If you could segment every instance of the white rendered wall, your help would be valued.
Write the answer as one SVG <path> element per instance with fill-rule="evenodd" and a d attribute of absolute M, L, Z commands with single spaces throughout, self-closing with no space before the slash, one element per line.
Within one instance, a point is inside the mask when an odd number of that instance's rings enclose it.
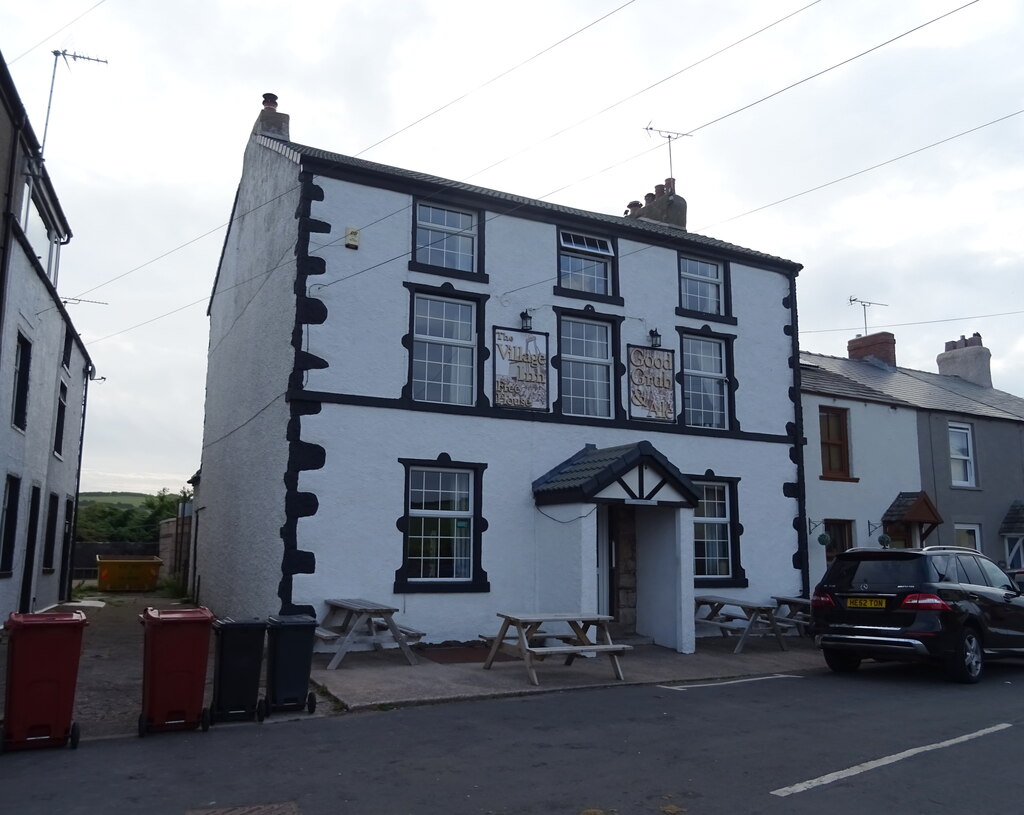
<path fill-rule="evenodd" d="M 881 527 L 869 535 L 868 522 L 880 524 L 882 515 L 900 492 L 918 492 L 921 488 L 918 453 L 916 413 L 911 409 L 805 393 L 802 399 L 805 425 L 806 509 L 808 519 L 816 524 L 826 519 L 853 520 L 853 546 L 876 546 Z M 821 406 L 842 408 L 848 411 L 848 431 L 851 475 L 856 481 L 823 480 L 821 468 L 819 410 Z M 825 548 L 816 542 L 824 528 L 818 526 L 808 537 L 810 583 L 812 587 L 826 571 Z"/>
<path fill-rule="evenodd" d="M 59 602 L 59 584 L 66 500 L 76 500 L 86 362 L 80 347 L 74 343 L 68 370 L 62 366 L 65 323 L 61 310 L 56 306 L 53 292 L 17 240 L 12 240 L 12 251 L 3 325 L 0 391 L 4 413 L 0 425 L 0 492 L 8 474 L 21 477 L 17 534 L 11 576 L 0 580 L 0 615 L 4 618 L 18 607 L 26 561 L 26 545 L 32 487 L 40 487 L 40 503 L 35 554 L 32 569 L 31 612 L 47 608 Z M 19 332 L 32 343 L 27 424 L 24 431 L 14 427 L 11 421 L 17 339 Z M 58 495 L 58 516 L 53 570 L 42 570 L 49 494 Z M 68 385 L 62 455 L 54 453 L 54 437 L 60 382 Z"/>
<path fill-rule="evenodd" d="M 246 153 L 244 173 L 210 308 L 210 335 L 201 480 L 196 501 L 199 599 L 218 615 L 240 617 L 276 615 L 281 609 L 278 594 L 283 548 L 280 530 L 285 521 L 285 474 L 288 463 L 287 428 L 290 414 L 285 395 L 295 360 L 291 340 L 296 315 L 294 246 L 298 235 L 295 212 L 299 197 L 297 165 L 276 153 L 251 143 Z"/>

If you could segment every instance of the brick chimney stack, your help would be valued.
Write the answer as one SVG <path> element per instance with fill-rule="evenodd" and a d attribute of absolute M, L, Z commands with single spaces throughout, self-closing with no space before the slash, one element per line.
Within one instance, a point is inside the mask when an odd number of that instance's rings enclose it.
<path fill-rule="evenodd" d="M 641 207 L 638 201 L 630 202 L 624 215 L 628 218 L 660 222 L 686 230 L 687 204 L 684 198 L 676 194 L 675 179 L 667 178 L 663 184 L 657 184 L 653 193 L 649 192 L 645 194 L 644 203 Z"/>
<path fill-rule="evenodd" d="M 896 338 L 891 332 L 879 332 L 869 335 L 856 337 L 848 342 L 848 355 L 851 360 L 858 360 L 879 362 L 891 368 L 896 368 Z"/>
<path fill-rule="evenodd" d="M 940 375 L 955 376 L 982 387 L 991 388 L 991 351 L 983 346 L 981 334 L 975 332 L 969 339 L 962 335 L 958 340 L 946 342 L 945 351 L 937 356 L 936 361 Z"/>
<path fill-rule="evenodd" d="M 289 141 L 289 115 L 277 112 L 277 95 L 266 92 L 263 96 L 263 108 L 254 126 L 253 135 L 262 136 L 284 141 Z"/>

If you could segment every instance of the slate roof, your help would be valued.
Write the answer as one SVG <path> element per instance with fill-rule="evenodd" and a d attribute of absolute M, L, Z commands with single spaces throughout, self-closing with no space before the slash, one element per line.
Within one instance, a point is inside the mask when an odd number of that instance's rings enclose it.
<path fill-rule="evenodd" d="M 338 171 L 401 181 L 406 185 L 419 185 L 427 187 L 444 187 L 464 195 L 489 199 L 506 207 L 488 205 L 494 211 L 510 213 L 518 209 L 547 213 L 549 218 L 568 217 L 587 220 L 619 233 L 633 232 L 653 238 L 665 239 L 760 266 L 766 266 L 795 276 L 803 266 L 796 262 L 691 232 L 666 224 L 593 212 L 564 206 L 387 165 L 372 162 L 295 143 L 262 138 L 260 143 L 286 154 L 296 153 L 302 158 Z"/>
<path fill-rule="evenodd" d="M 801 352 L 801 365 L 812 365 L 821 370 L 885 395 L 891 399 L 921 409 L 1015 421 L 1024 421 L 1024 399 L 1002 391 L 973 384 L 956 376 L 943 375 L 899 367 L 893 368 L 880 363 Z M 832 391 L 809 390 L 807 385 L 803 385 L 802 390 L 819 393 Z M 819 385 L 827 381 L 822 377 L 814 381 Z M 839 392 L 834 395 L 849 396 L 849 393 Z M 802 376 L 807 368 L 802 368 Z"/>
<path fill-rule="evenodd" d="M 699 497 L 692 483 L 647 440 L 631 444 L 599 449 L 594 445 L 588 445 L 532 483 L 535 500 L 538 504 L 565 503 L 589 500 L 620 477 L 647 460 L 654 462 L 669 481 L 685 496 L 689 496 L 695 506 Z"/>
<path fill-rule="evenodd" d="M 816 365 L 809 365 L 802 361 L 801 368 L 801 388 L 802 392 L 833 396 L 841 396 L 866 401 L 903 406 L 913 408 L 911 404 L 901 399 L 895 398 L 859 382 Z"/>
<path fill-rule="evenodd" d="M 925 492 L 920 491 L 916 492 L 900 492 L 882 516 L 881 521 L 904 521 L 930 523 L 942 523 L 943 521 L 936 508 Z"/>
<path fill-rule="evenodd" d="M 1000 527 L 999 532 L 1000 535 L 1015 535 L 1024 534 L 1024 501 L 1015 500 L 1011 505 Z"/>

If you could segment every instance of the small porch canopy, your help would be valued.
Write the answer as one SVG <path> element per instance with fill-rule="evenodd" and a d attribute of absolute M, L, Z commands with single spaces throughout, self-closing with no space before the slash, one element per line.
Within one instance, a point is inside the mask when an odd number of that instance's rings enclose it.
<path fill-rule="evenodd" d="M 922 543 L 943 521 L 937 509 L 925 491 L 917 492 L 900 492 L 883 515 L 881 520 L 886 527 L 897 524 L 918 524 L 920 529 L 920 539 Z"/>
<path fill-rule="evenodd" d="M 532 483 L 536 505 L 575 503 L 620 503 L 647 506 L 674 507 L 696 507 L 699 501 L 698 493 L 692 483 L 647 440 L 632 444 L 600 449 L 591 443 Z"/>

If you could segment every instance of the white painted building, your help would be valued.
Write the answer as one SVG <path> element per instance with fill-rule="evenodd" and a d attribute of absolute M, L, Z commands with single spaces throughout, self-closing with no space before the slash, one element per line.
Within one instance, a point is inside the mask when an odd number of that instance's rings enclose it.
<path fill-rule="evenodd" d="M 5 620 L 10 612 L 38 612 L 69 597 L 72 535 L 77 497 L 87 381 L 93 366 L 56 290 L 61 247 L 71 239 L 71 232 L 42 161 L 40 147 L 2 56 L 0 56 L 0 186 L 3 190 L 3 220 L 0 226 L 0 406 L 0 489 L 0 620 Z"/>
<path fill-rule="evenodd" d="M 245 152 L 243 172 L 209 307 L 211 325 L 203 460 L 196 502 L 198 597 L 218 614 L 251 615 L 304 612 L 323 617 L 325 597 L 363 597 L 395 605 L 399 622 L 425 632 L 427 641 L 468 640 L 497 629 L 497 611 L 601 610 L 615 615 L 620 627 L 686 653 L 694 648 L 693 595 L 696 589 L 761 600 L 806 589 L 796 378 L 795 281 L 799 264 L 685 231 L 685 204 L 670 179 L 620 217 L 582 211 L 309 148 L 289 141 L 288 121 L 269 94 Z"/>

